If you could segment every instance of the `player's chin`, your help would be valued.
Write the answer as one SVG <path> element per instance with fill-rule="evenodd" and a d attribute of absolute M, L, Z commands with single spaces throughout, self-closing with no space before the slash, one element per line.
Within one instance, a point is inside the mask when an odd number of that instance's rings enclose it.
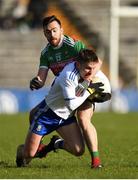
<path fill-rule="evenodd" d="M 57 40 L 53 40 L 49 42 L 51 43 L 50 44 L 55 47 L 58 46 L 58 41 Z"/>
<path fill-rule="evenodd" d="M 89 82 L 93 81 L 91 80 L 93 79 L 89 76 L 84 76 L 84 78 L 83 79 Z"/>

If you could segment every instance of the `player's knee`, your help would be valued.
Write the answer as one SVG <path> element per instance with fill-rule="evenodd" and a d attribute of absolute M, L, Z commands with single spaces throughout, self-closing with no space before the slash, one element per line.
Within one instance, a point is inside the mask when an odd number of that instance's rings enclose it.
<path fill-rule="evenodd" d="M 82 147 L 75 147 L 74 152 L 75 157 L 76 156 L 80 156 L 84 154 L 85 149 L 82 145 Z"/>

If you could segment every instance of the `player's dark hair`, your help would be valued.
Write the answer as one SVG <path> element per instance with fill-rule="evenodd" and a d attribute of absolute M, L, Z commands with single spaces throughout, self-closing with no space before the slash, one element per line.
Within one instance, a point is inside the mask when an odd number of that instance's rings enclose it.
<path fill-rule="evenodd" d="M 48 16 L 44 18 L 42 23 L 44 28 L 45 26 L 49 25 L 48 24 L 54 21 L 58 21 L 57 22 L 61 27 L 61 23 L 60 20 L 54 15 L 50 16 Z"/>
<path fill-rule="evenodd" d="M 78 62 L 82 64 L 86 62 L 86 63 L 93 62 L 98 62 L 98 58 L 94 50 L 90 49 L 82 49 L 79 53 L 77 60 Z"/>

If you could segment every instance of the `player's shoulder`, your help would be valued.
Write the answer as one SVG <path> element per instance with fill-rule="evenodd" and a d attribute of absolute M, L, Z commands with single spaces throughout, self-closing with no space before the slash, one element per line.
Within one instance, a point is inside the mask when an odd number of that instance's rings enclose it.
<path fill-rule="evenodd" d="M 69 36 L 65 35 L 64 34 L 63 43 L 65 44 L 69 46 L 70 46 L 74 47 L 75 43 L 75 40 Z"/>
<path fill-rule="evenodd" d="M 78 44 L 81 43 L 79 44 L 83 44 L 83 42 L 82 41 L 78 39 L 73 36 L 69 36 L 65 35 L 64 36 L 63 42 L 68 45 L 73 47 Z"/>
<path fill-rule="evenodd" d="M 75 67 L 75 62 L 70 62 L 72 63 L 68 63 L 67 66 L 66 64 L 63 70 L 61 71 L 63 72 L 67 74 L 67 73 L 72 71 Z"/>
<path fill-rule="evenodd" d="M 50 48 L 50 44 L 49 43 L 42 49 L 41 54 L 42 55 L 44 55 L 48 52 Z"/>
<path fill-rule="evenodd" d="M 78 73 L 78 71 L 76 67 L 75 62 L 74 62 L 67 64 L 64 68 L 60 74 L 62 76 L 63 76 L 68 79 L 73 80 L 74 80 L 76 76 Z"/>

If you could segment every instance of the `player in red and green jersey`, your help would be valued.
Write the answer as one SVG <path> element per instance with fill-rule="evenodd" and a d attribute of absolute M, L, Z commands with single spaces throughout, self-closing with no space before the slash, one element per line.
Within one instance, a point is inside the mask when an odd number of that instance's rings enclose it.
<path fill-rule="evenodd" d="M 85 48 L 85 45 L 80 41 L 76 41 L 70 37 L 65 35 L 62 35 L 61 40 L 61 44 L 59 46 L 55 47 L 51 46 L 50 43 L 45 47 L 41 53 L 40 62 L 40 68 L 42 68 L 51 69 L 51 70 L 56 77 L 66 64 L 68 64 L 68 63 L 76 60 L 79 52 L 81 49 Z"/>
<path fill-rule="evenodd" d="M 79 51 L 85 47 L 84 43 L 80 41 L 76 41 L 70 37 L 63 34 L 63 31 L 60 20 L 58 19 L 54 16 L 52 16 L 44 18 L 43 22 L 43 26 L 44 34 L 49 43 L 47 45 L 43 50 L 41 53 L 40 62 L 40 64 L 37 76 L 32 79 L 30 83 L 30 87 L 32 90 L 41 88 L 44 84 L 46 80 L 48 72 L 50 68 L 54 74 L 54 75 L 58 76 L 58 75 L 64 67 L 64 66 L 70 62 L 75 61 L 78 55 Z M 98 151 L 98 146 L 97 133 L 95 128 L 91 122 L 91 120 L 93 113 L 93 107 L 91 102 L 85 101 L 85 102 L 82 106 L 78 108 L 77 113 L 78 121 L 82 129 L 83 133 L 86 143 L 91 155 L 91 167 L 96 168 L 102 167 L 101 166 L 101 164 Z M 101 66 L 101 61 L 99 60 L 97 64 L 93 69 L 93 76 L 94 76 Z M 30 120 L 33 115 L 37 109 L 38 105 L 30 112 Z M 41 148 L 40 146 L 40 150 L 41 152 Z"/>

